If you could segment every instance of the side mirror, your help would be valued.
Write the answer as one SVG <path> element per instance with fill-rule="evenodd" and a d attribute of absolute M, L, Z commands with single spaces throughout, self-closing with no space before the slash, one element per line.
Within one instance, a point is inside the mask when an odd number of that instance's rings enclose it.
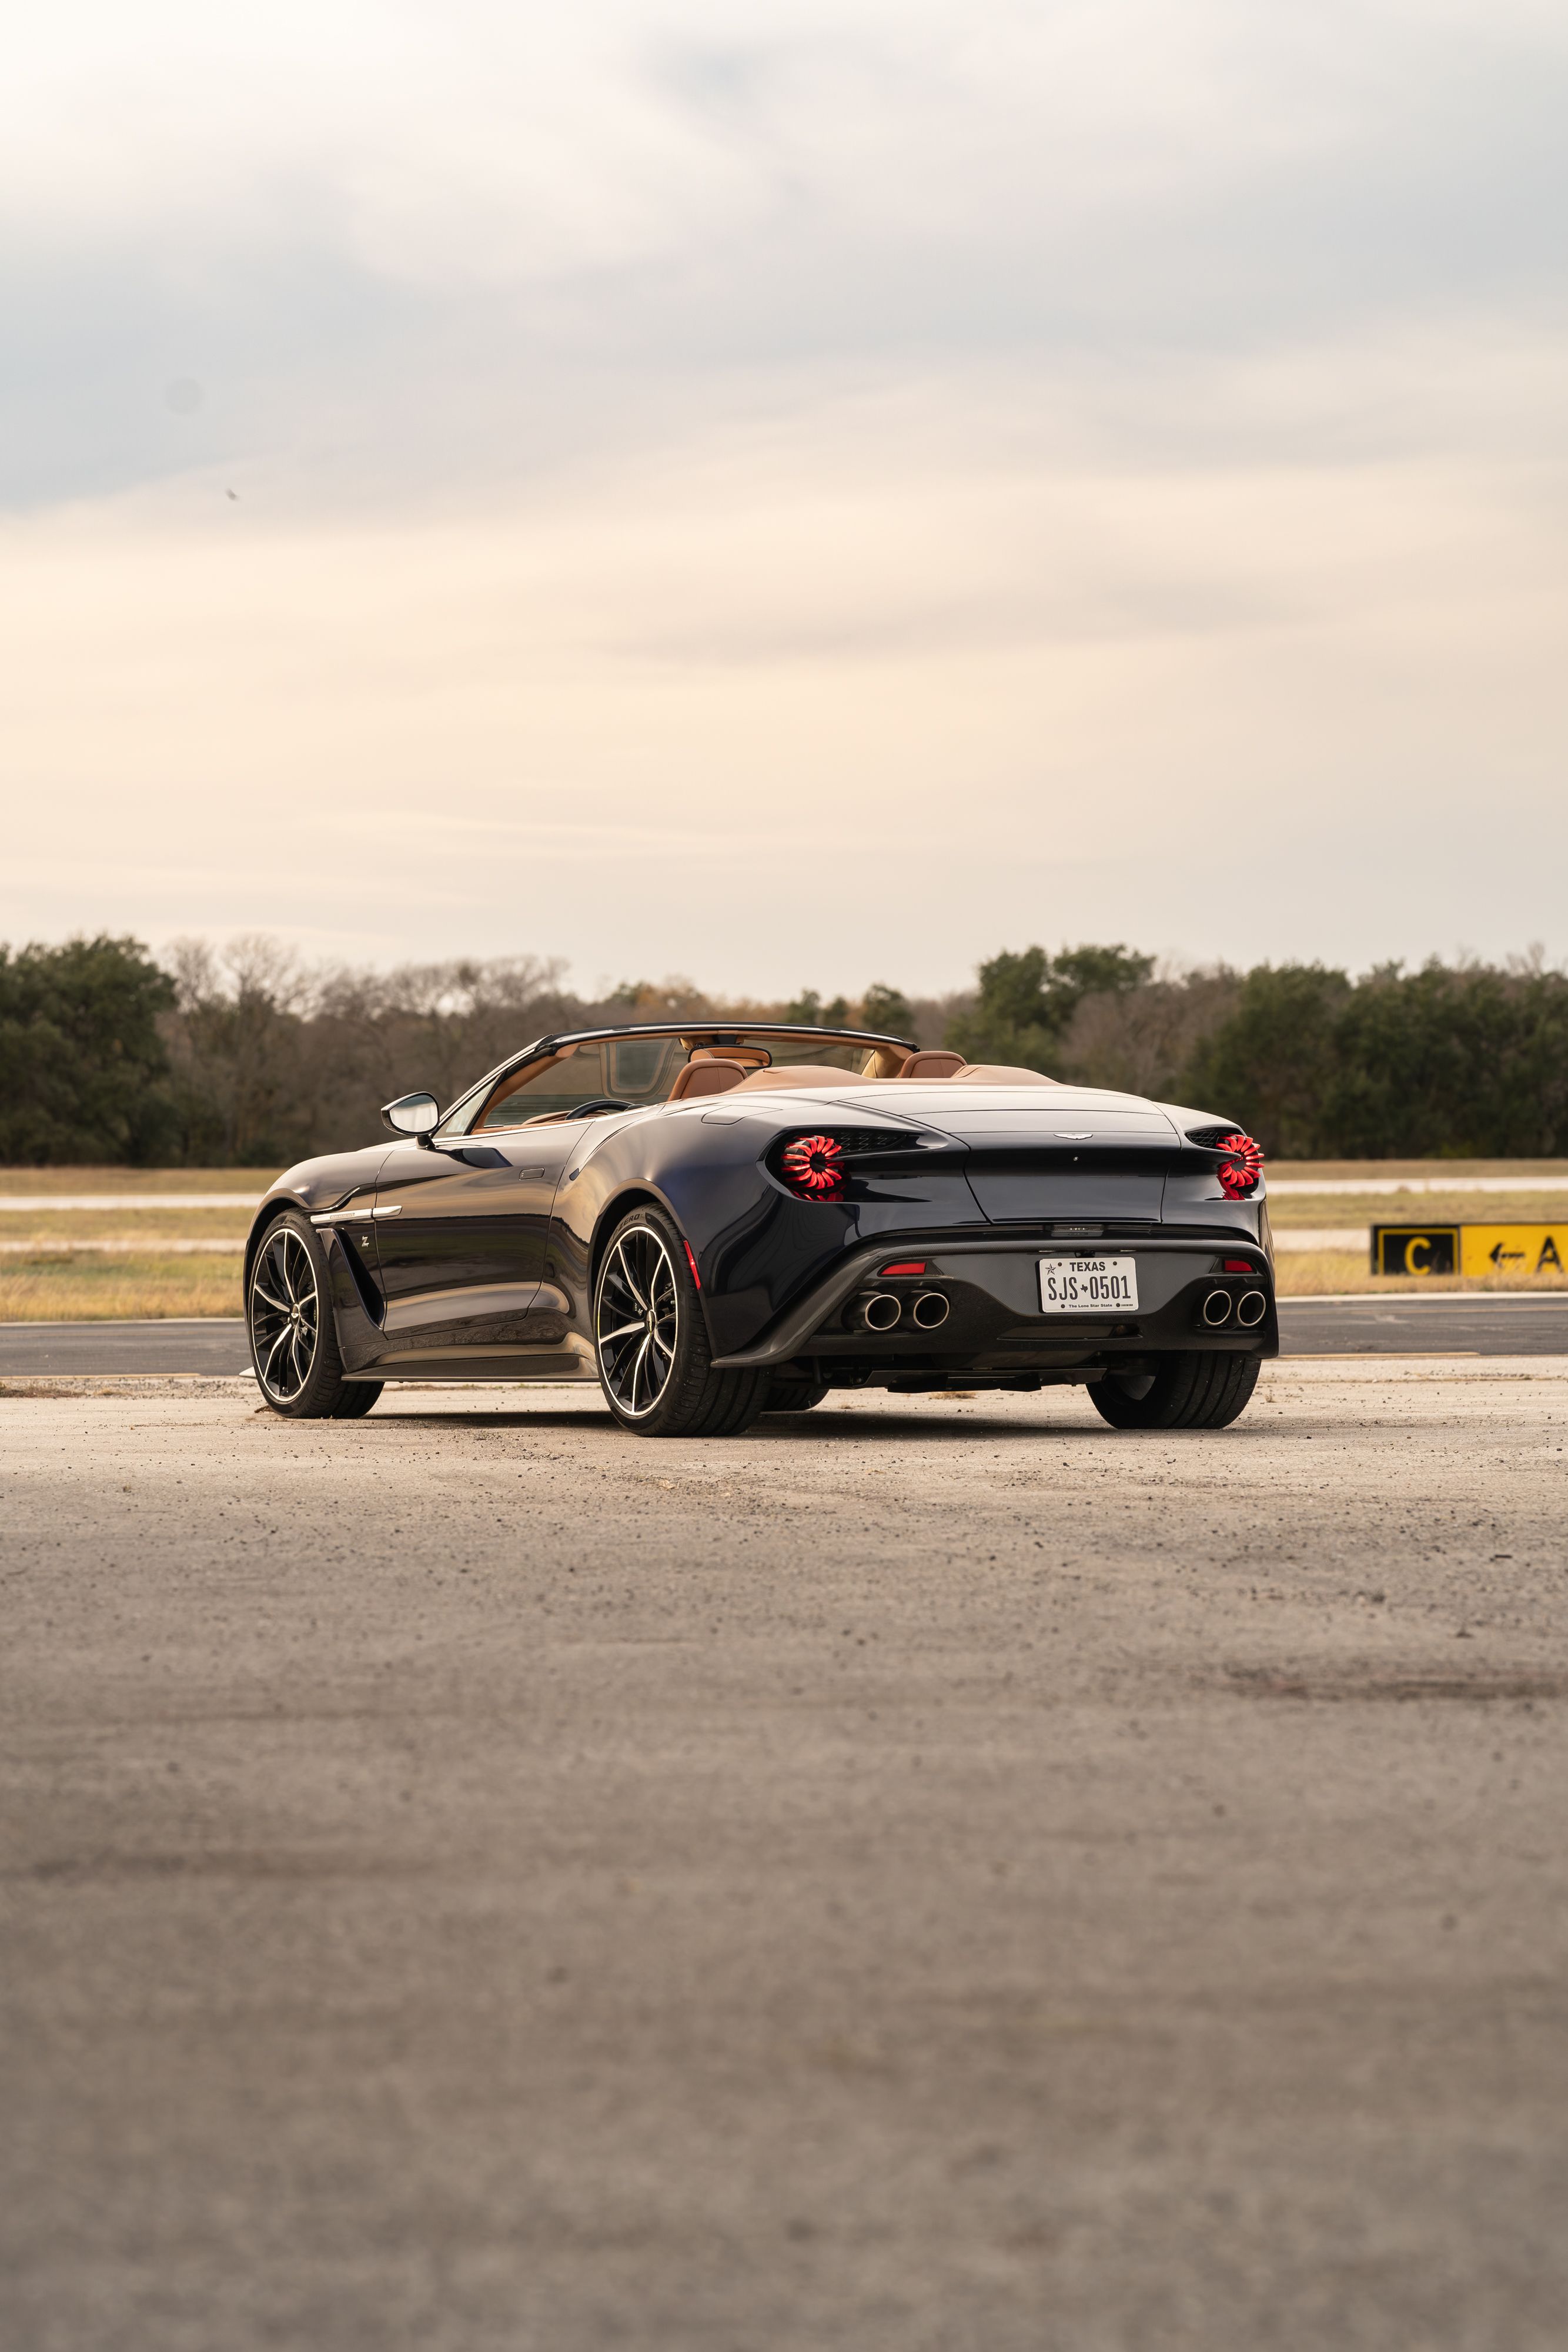
<path fill-rule="evenodd" d="M 382 1115 L 385 1126 L 395 1134 L 412 1137 L 422 1143 L 426 1140 L 439 1124 L 440 1111 L 436 1099 L 428 1093 L 417 1092 L 404 1096 L 382 1107 Z"/>

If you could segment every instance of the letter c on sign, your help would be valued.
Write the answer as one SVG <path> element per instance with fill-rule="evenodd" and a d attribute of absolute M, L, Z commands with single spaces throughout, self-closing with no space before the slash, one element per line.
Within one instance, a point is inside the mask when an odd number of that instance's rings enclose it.
<path fill-rule="evenodd" d="M 1430 1243 L 1425 1236 L 1414 1236 L 1406 1242 L 1405 1253 L 1405 1271 L 1408 1274 L 1421 1274 L 1428 1270 L 1427 1265 L 1430 1256 Z M 1424 1262 L 1418 1265 L 1415 1262 L 1415 1253 L 1418 1250 L 1425 1254 Z"/>

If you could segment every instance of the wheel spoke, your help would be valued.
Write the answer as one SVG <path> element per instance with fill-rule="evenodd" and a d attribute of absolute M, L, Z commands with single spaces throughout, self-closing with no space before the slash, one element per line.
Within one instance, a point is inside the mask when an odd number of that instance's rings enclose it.
<path fill-rule="evenodd" d="M 253 1298 L 259 1298 L 277 1312 L 286 1314 L 289 1311 L 287 1303 L 277 1298 L 263 1287 L 260 1282 L 257 1278 L 253 1284 Z"/>
<path fill-rule="evenodd" d="M 626 1246 L 622 1244 L 619 1254 L 625 1283 L 638 1307 L 645 1310 L 648 1305 L 648 1300 L 632 1268 Z"/>
<path fill-rule="evenodd" d="M 626 1323 L 612 1330 L 601 1333 L 601 1344 L 609 1345 L 624 1337 L 642 1331 L 644 1328 L 642 1321 Z"/>

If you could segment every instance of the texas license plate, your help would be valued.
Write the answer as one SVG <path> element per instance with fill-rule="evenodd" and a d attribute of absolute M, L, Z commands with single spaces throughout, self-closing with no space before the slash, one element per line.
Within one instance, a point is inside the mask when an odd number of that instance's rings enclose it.
<path fill-rule="evenodd" d="M 1057 1312 L 1087 1314 L 1136 1312 L 1138 1305 L 1136 1260 L 1130 1256 L 1095 1257 L 1044 1257 L 1039 1264 L 1041 1310 L 1046 1313 Z"/>

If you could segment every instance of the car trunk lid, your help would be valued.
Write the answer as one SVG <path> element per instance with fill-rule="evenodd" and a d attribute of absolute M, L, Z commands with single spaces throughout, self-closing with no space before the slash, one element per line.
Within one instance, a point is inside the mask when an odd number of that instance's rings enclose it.
<path fill-rule="evenodd" d="M 1070 1219 L 1159 1222 L 1166 1181 L 1182 1149 L 1182 1139 L 1167 1116 L 1147 1106 L 1111 1097 L 1083 1097 L 1061 1087 L 1044 1104 L 992 1099 L 953 1103 L 951 1097 L 926 1113 L 932 1123 L 967 1147 L 966 1173 L 986 1217 L 998 1222 Z"/>

